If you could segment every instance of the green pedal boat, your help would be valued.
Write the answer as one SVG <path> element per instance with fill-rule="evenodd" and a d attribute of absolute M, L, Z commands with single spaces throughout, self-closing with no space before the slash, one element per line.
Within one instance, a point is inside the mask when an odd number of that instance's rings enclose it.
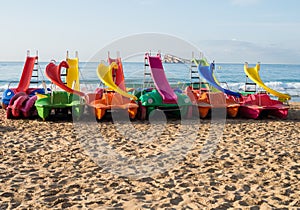
<path fill-rule="evenodd" d="M 39 117 L 40 117 L 44 120 L 48 118 L 53 110 L 54 110 L 55 114 L 57 114 L 62 113 L 67 114 L 71 113 L 74 119 L 79 119 L 82 114 L 84 110 L 85 103 L 84 102 L 79 96 L 63 91 L 54 91 L 50 94 L 39 94 L 35 104 Z"/>

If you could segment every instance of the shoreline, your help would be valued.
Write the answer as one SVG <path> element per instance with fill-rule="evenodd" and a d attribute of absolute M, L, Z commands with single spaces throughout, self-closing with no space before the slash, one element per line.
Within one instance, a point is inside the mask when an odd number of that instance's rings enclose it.
<path fill-rule="evenodd" d="M 297 120 L 300 119 L 300 102 L 289 102 L 289 107 L 290 105 L 288 117 L 287 119 Z M 1 110 L 5 111 L 2 108 L 2 104 L 0 104 L 0 110 Z M 247 120 L 247 118 L 243 118 L 243 119 Z M 33 118 L 36 119 L 38 118 Z M 237 118 L 240 119 L 241 119 L 241 118 Z"/>
<path fill-rule="evenodd" d="M 290 107 L 288 117 L 288 119 L 295 120 L 300 120 L 300 102 L 291 102 L 289 103 Z"/>
<path fill-rule="evenodd" d="M 300 208 L 300 156 L 299 149 L 300 103 L 292 103 L 290 116 L 286 120 L 266 119 L 261 120 L 241 119 L 228 119 L 223 130 L 222 138 L 217 144 L 216 150 L 204 162 L 199 159 L 203 151 L 203 144 L 209 135 L 210 120 L 200 120 L 198 127 L 188 126 L 189 131 L 193 131 L 196 138 L 192 146 L 184 157 L 178 159 L 176 163 L 161 173 L 154 174 L 150 177 L 136 178 L 122 176 L 103 169 L 102 164 L 96 164 L 94 153 L 87 152 L 83 142 L 90 142 L 93 147 L 96 143 L 92 140 L 97 136 L 87 128 L 79 132 L 70 120 L 58 121 L 26 120 L 6 120 L 4 110 L 0 108 L 0 209 L 13 208 L 44 209 L 61 208 L 65 209 L 80 208 L 100 209 L 109 208 L 132 209 L 155 208 L 196 209 L 259 208 L 263 209 L 284 208 Z M 148 122 L 134 122 L 133 127 L 146 133 L 140 137 L 138 142 L 133 142 L 120 134 L 112 122 L 101 122 L 97 124 L 95 132 L 102 134 L 106 141 L 125 157 L 149 157 L 160 152 L 174 141 L 180 122 L 175 120 L 167 123 L 165 132 L 156 140 L 148 142 L 152 135 L 157 135 L 156 131 L 152 131 Z"/>

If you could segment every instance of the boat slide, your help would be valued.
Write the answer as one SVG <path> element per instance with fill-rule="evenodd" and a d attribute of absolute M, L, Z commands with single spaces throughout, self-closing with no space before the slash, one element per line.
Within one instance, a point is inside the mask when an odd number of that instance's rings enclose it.
<path fill-rule="evenodd" d="M 6 113 L 8 119 L 15 117 L 17 118 L 21 117 L 25 117 L 25 118 L 29 117 L 34 114 L 33 104 L 37 98 L 35 95 L 37 93 L 44 93 L 44 90 L 39 88 L 29 88 L 32 76 L 33 70 L 37 60 L 38 60 L 38 56 L 30 57 L 32 56 L 27 56 L 25 62 L 20 80 L 17 88 L 10 88 L 6 90 L 3 94 L 2 105 L 5 108 L 7 108 Z"/>
<path fill-rule="evenodd" d="M 97 72 L 97 74 L 101 81 L 112 90 L 127 98 L 130 98 L 134 100 L 137 100 L 137 97 L 133 95 L 128 93 L 124 90 L 122 89 L 114 82 L 113 77 L 113 71 L 118 71 L 119 69 L 119 67 L 117 63 L 113 62 L 108 66 L 106 66 L 106 65 L 102 63 L 98 65 Z M 124 84 L 124 82 L 120 82 L 123 84 Z M 125 86 L 122 87 L 125 89 Z"/>
<path fill-rule="evenodd" d="M 162 64 L 160 56 L 151 56 L 148 54 L 146 54 L 146 58 L 148 59 L 150 71 L 151 71 L 151 75 L 154 82 L 155 86 L 157 90 L 160 94 L 162 98 L 164 103 L 169 104 L 176 104 L 177 102 L 177 96 L 172 88 L 169 83 L 166 77 Z"/>
<path fill-rule="evenodd" d="M 109 65 L 113 63 L 114 62 L 118 65 L 118 69 L 114 69 L 113 68 L 112 75 L 114 78 L 114 82 L 118 87 L 124 91 L 126 91 L 126 88 L 124 75 L 122 62 L 120 57 L 119 56 L 116 58 L 115 59 L 110 57 L 109 53 L 108 55 L 108 63 Z"/>
<path fill-rule="evenodd" d="M 38 95 L 38 98 L 35 103 L 36 108 L 39 116 L 44 120 L 51 114 L 51 110 L 54 109 L 60 112 L 64 112 L 68 113 L 68 109 L 72 108 L 72 113 L 74 117 L 79 118 L 83 111 L 84 105 L 80 99 L 80 98 L 86 95 L 78 90 L 74 90 L 76 87 L 76 83 L 79 83 L 78 67 L 76 71 L 76 61 L 74 58 L 71 62 L 72 68 L 68 69 L 68 72 L 66 76 L 66 84 L 63 83 L 61 79 L 61 68 L 69 68 L 69 64 L 65 61 L 63 61 L 58 65 L 52 62 L 47 65 L 45 71 L 46 75 L 50 80 L 51 82 L 65 91 L 54 91 L 50 94 L 42 95 Z M 71 81 L 72 78 L 75 81 Z M 71 59 L 67 60 L 70 61 Z"/>
<path fill-rule="evenodd" d="M 290 95 L 281 93 L 272 89 L 265 85 L 263 81 L 261 79 L 259 73 L 260 67 L 260 63 L 257 63 L 255 67 L 249 67 L 247 62 L 246 64 L 245 62 L 244 67 L 244 71 L 247 76 L 254 82 L 265 90 L 269 93 L 277 97 L 279 101 L 286 101 L 291 99 L 291 97 Z"/>
<path fill-rule="evenodd" d="M 47 77 L 51 80 L 51 82 L 67 92 L 72 93 L 73 93 L 82 97 L 86 95 L 84 93 L 74 89 L 70 88 L 70 84 L 72 86 L 75 82 L 75 85 L 80 82 L 79 81 L 78 79 L 71 82 L 70 80 L 67 79 L 67 84 L 66 86 L 61 79 L 61 68 L 69 68 L 69 66 L 67 62 L 66 61 L 62 61 L 58 66 L 52 62 L 47 65 L 46 68 L 45 72 Z M 73 79 L 77 77 L 71 74 L 75 72 L 70 71 L 71 72 L 67 74 Z M 69 84 L 68 82 L 69 81 Z"/>
<path fill-rule="evenodd" d="M 216 81 L 217 81 L 213 73 L 213 63 L 209 65 L 201 65 L 201 62 L 199 66 L 198 64 L 198 71 L 202 78 L 203 78 L 212 86 L 216 89 L 228 95 L 230 95 L 239 98 L 241 97 L 240 93 L 235 92 L 221 87 Z"/>
<path fill-rule="evenodd" d="M 80 86 L 75 84 L 79 84 L 78 65 L 78 59 L 70 63 L 74 67 L 70 69 L 69 65 L 66 61 L 62 61 L 58 66 L 53 63 L 49 63 L 46 68 L 46 76 L 56 85 L 66 92 L 53 92 L 54 96 L 50 98 L 56 98 L 56 94 L 62 94 L 67 92 L 82 97 L 84 97 L 87 105 L 94 108 L 96 117 L 100 120 L 106 112 L 106 110 L 114 108 L 119 109 L 128 109 L 129 115 L 133 120 L 137 112 L 138 105 L 132 101 L 128 101 L 124 100 L 123 96 L 130 99 L 137 100 L 136 96 L 130 94 L 126 92 L 120 88 L 114 83 L 113 76 L 113 70 L 118 71 L 118 65 L 114 62 L 108 66 L 101 64 L 98 66 L 97 71 L 98 76 L 105 85 L 109 87 L 109 89 L 105 95 L 101 94 L 94 93 L 90 93 L 86 94 L 80 91 L 79 90 Z M 42 99 L 37 101 L 36 106 L 38 105 L 38 112 L 40 116 L 44 119 L 49 115 L 49 111 L 51 107 L 56 108 L 63 108 L 63 103 L 55 104 L 50 103 L 49 99 Z M 64 95 L 57 97 L 66 97 L 65 102 L 65 107 L 74 106 L 77 110 L 76 116 L 80 117 L 82 108 L 81 107 L 82 103 L 75 97 L 76 101 L 71 101 L 70 96 Z M 66 78 L 67 84 L 64 84 L 61 79 L 61 68 L 67 68 L 68 73 Z M 42 103 L 46 103 L 44 106 Z M 45 108 L 42 108 L 43 105 Z"/>
<path fill-rule="evenodd" d="M 214 67 L 212 62 L 209 66 L 209 63 L 204 59 L 199 60 L 193 59 L 192 62 L 194 62 L 197 66 L 199 75 L 211 86 L 212 86 L 212 92 L 210 93 L 205 92 L 200 95 L 200 97 L 198 97 L 194 95 L 195 98 L 197 98 L 198 109 L 200 114 L 200 117 L 205 118 L 211 106 L 207 106 L 212 104 L 214 108 L 221 107 L 227 106 L 227 115 L 231 117 L 236 117 L 238 112 L 239 106 L 239 104 L 235 102 L 236 101 L 232 98 L 225 98 L 224 93 L 228 95 L 233 96 L 236 98 L 240 98 L 241 96 L 239 93 L 228 90 L 221 87 L 213 72 Z"/>
<path fill-rule="evenodd" d="M 156 111 L 163 112 L 171 113 L 176 115 L 188 118 L 192 116 L 192 104 L 189 97 L 185 94 L 173 90 L 168 81 L 164 69 L 160 53 L 154 56 L 148 53 L 145 53 L 145 70 L 144 75 L 150 75 L 153 82 L 153 88 L 147 88 L 137 94 L 139 99 L 140 117 L 143 120 L 150 117 L 151 113 L 156 113 Z M 144 82 L 145 85 L 145 79 Z"/>
<path fill-rule="evenodd" d="M 26 92 L 28 90 L 30 83 L 35 62 L 38 58 L 37 56 L 31 57 L 27 56 L 25 64 L 23 70 L 20 80 L 20 81 L 17 88 L 16 87 L 16 92 Z"/>
<path fill-rule="evenodd" d="M 68 72 L 69 78 L 75 79 L 73 81 L 66 79 L 70 82 L 68 84 L 68 81 L 66 86 L 61 79 L 61 68 L 69 68 L 69 64 L 65 61 L 62 61 L 58 66 L 53 63 L 49 63 L 46 68 L 46 74 L 49 79 L 56 85 L 67 92 L 72 93 L 73 93 L 82 97 L 84 97 L 86 94 L 78 90 L 75 90 L 80 88 L 76 88 L 76 84 L 80 84 L 79 83 L 78 73 L 75 73 L 78 75 L 74 75 L 72 74 L 76 71 L 72 71 Z M 101 63 L 98 67 L 97 72 L 99 77 L 104 84 L 105 84 L 114 91 L 120 94 L 125 97 L 130 98 L 136 99 L 136 97 L 124 91 L 117 86 L 116 85 L 113 81 L 111 72 L 114 65 L 114 68 L 116 64 L 113 64 L 108 67 Z M 68 86 L 75 83 L 75 89 L 71 88 Z M 77 71 L 78 72 L 78 68 Z"/>

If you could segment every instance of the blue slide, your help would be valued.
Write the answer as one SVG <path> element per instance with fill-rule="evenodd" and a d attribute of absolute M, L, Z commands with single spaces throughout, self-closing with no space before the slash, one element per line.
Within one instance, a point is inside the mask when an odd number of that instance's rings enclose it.
<path fill-rule="evenodd" d="M 222 88 L 219 84 L 217 84 L 213 76 L 213 65 L 214 65 L 213 63 L 208 66 L 204 66 L 200 64 L 198 66 L 198 71 L 201 77 L 205 79 L 208 83 L 218 90 L 225 93 L 225 94 L 240 98 L 241 96 L 241 94 L 236 92 L 231 91 L 227 89 Z"/>

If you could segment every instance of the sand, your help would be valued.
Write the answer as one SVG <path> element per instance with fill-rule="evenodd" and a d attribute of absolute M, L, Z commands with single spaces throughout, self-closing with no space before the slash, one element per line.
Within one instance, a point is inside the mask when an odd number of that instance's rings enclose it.
<path fill-rule="evenodd" d="M 98 142 L 90 137 L 97 130 L 105 137 L 105 141 L 120 153 L 129 159 L 150 158 L 163 153 L 178 137 L 173 134 L 181 126 L 179 121 L 171 120 L 164 127 L 163 132 L 157 134 L 147 122 L 133 122 L 134 128 L 138 129 L 145 135 L 140 137 L 141 142 L 132 142 L 116 131 L 116 126 L 109 121 L 99 122 L 94 130 L 90 127 L 89 132 L 78 132 L 77 127 L 69 120 L 55 120 L 44 122 L 38 119 L 26 120 L 5 120 L 5 110 L 0 109 L 0 209 L 75 209 L 79 208 L 88 209 L 236 209 L 255 209 L 300 208 L 300 140 L 299 136 L 300 118 L 299 104 L 293 104 L 288 119 L 284 120 L 268 119 L 257 120 L 241 119 L 228 119 L 225 125 L 223 135 L 212 154 L 206 160 L 200 161 L 204 142 L 208 139 L 211 120 L 200 120 L 200 126 L 189 126 L 191 135 L 195 140 L 185 155 L 180 158 L 175 162 L 169 159 L 172 166 L 161 172 L 156 173 L 150 176 L 125 176 L 114 171 L 107 170 L 96 157 Z M 147 142 L 148 135 L 160 135 L 157 140 Z M 185 137 L 180 137 L 181 143 L 189 140 Z M 87 152 L 87 143 L 90 147 L 90 153 Z M 82 126 L 82 130 L 89 129 Z"/>

